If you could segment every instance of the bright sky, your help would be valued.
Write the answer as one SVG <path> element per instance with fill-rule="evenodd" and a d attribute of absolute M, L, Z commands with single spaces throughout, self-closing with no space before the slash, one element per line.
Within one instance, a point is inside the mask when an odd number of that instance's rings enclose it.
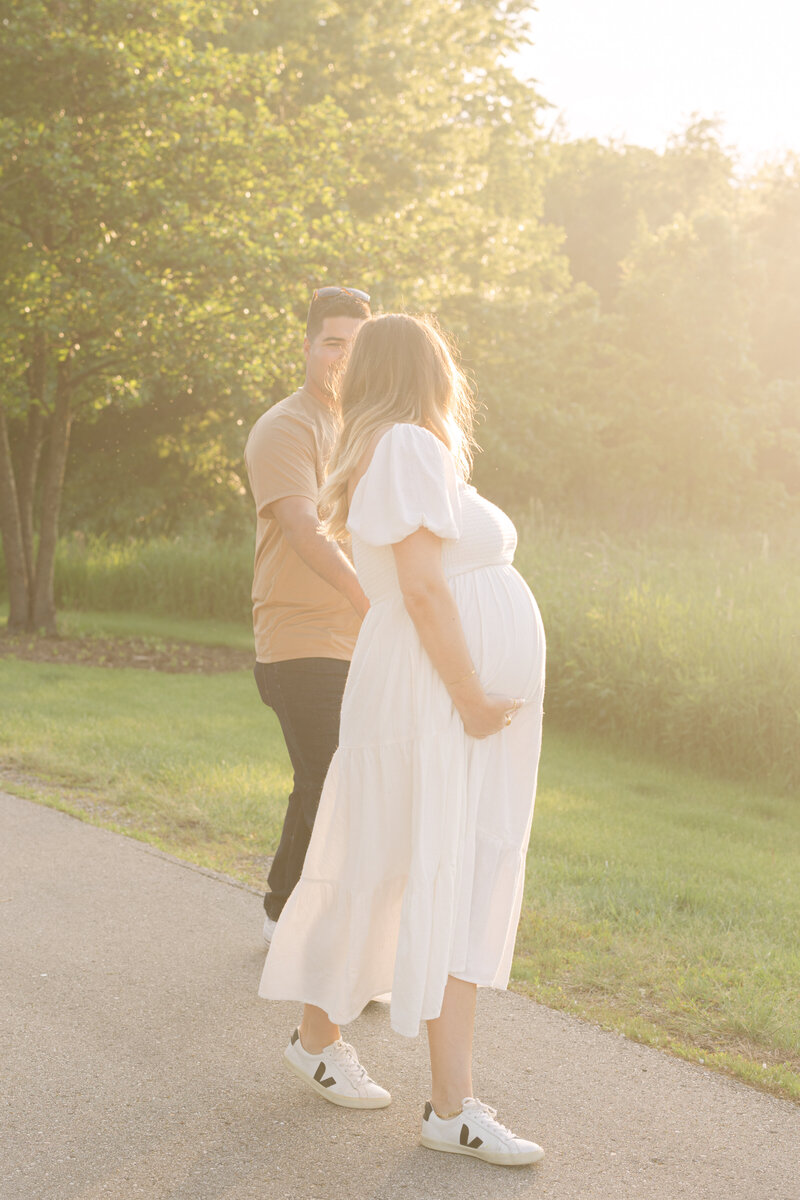
<path fill-rule="evenodd" d="M 788 150 L 800 151 L 800 4 L 793 0 L 673 0 L 668 4 L 655 0 L 538 0 L 538 11 L 530 17 L 534 44 L 520 56 L 518 70 L 537 81 L 539 91 L 553 104 L 552 119 L 561 111 L 571 136 L 615 137 L 661 150 L 669 134 L 684 129 L 692 113 L 722 118 L 724 143 L 738 148 L 745 169 Z"/>

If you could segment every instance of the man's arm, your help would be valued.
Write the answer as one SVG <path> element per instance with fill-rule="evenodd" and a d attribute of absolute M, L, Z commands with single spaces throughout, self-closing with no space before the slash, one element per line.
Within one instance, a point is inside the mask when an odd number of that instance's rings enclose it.
<path fill-rule="evenodd" d="M 272 513 L 289 545 L 312 570 L 346 597 L 362 619 L 369 608 L 369 602 L 359 583 L 353 566 L 337 544 L 327 539 L 321 529 L 318 514 L 314 503 L 304 496 L 288 496 L 272 502 L 270 506 Z"/>

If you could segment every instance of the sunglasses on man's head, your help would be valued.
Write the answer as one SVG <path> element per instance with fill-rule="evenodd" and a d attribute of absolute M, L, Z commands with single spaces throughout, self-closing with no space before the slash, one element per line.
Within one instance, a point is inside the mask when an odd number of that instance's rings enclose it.
<path fill-rule="evenodd" d="M 314 290 L 311 300 L 311 305 L 318 299 L 322 299 L 332 297 L 339 295 L 350 295 L 366 303 L 370 302 L 370 295 L 359 289 L 340 286 L 326 286 Z"/>

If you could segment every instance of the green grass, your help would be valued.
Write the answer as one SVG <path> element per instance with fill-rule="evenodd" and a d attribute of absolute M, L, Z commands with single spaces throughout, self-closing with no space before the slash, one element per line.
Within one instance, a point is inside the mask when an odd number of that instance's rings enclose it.
<path fill-rule="evenodd" d="M 800 912 L 800 882 L 796 868 L 800 850 L 800 827 L 795 803 L 788 797 L 673 768 L 551 731 L 547 739 L 514 977 L 541 1002 L 582 1012 L 634 1037 L 728 1069 L 751 1082 L 771 1085 L 800 1099 L 800 951 L 796 934 Z"/>
<path fill-rule="evenodd" d="M 739 534 L 664 528 L 626 537 L 538 520 L 522 519 L 517 565 L 537 594 L 548 635 L 548 717 L 564 729 L 596 732 L 623 747 L 648 748 L 670 762 L 681 762 L 800 794 L 800 549 L 796 535 Z M 237 624 L 244 645 L 248 621 L 253 542 L 250 533 L 220 543 L 197 531 L 184 537 L 117 544 L 72 534 L 59 543 L 56 576 L 58 605 L 63 609 L 105 614 L 105 630 L 112 632 L 113 614 L 132 612 L 168 620 L 177 637 L 187 622 L 204 621 L 209 639 L 229 636 L 217 622 Z"/>
<path fill-rule="evenodd" d="M 272 853 L 279 837 L 290 769 L 279 727 L 261 702 L 249 671 L 205 676 L 26 663 L 0 660 L 0 750 L 7 765 L 64 789 L 82 812 L 96 810 L 124 830 L 191 860 L 248 877 L 249 862 Z"/>
<path fill-rule="evenodd" d="M 797 942 L 800 882 L 796 866 L 800 844 L 796 805 L 783 795 L 664 766 L 643 757 L 622 756 L 599 743 L 547 728 L 514 985 L 544 1002 L 724 1070 L 778 1093 L 800 1099 L 800 955 Z M 262 886 L 280 832 L 290 767 L 276 720 L 261 704 L 247 671 L 209 677 L 46 665 L 0 659 L 0 755 L 17 774 L 3 778 L 3 785 L 146 840 L 176 855 Z"/>
<path fill-rule="evenodd" d="M 140 638 L 153 641 L 175 640 L 209 646 L 219 646 L 253 652 L 252 624 L 250 618 L 237 621 L 209 618 L 181 618 L 144 612 L 120 612 L 60 610 L 58 614 L 58 636 L 70 638 L 85 637 Z M 8 603 L 0 600 L 0 632 L 4 628 L 8 615 Z"/>
<path fill-rule="evenodd" d="M 59 632 L 66 637 L 86 636 L 135 637 L 156 640 L 172 639 L 210 646 L 222 646 L 251 651 L 253 647 L 252 627 L 249 619 L 238 622 L 210 619 L 182 619 L 145 613 L 64 611 L 59 614 Z M 0 615 L 7 616 L 4 607 L 0 604 Z"/>

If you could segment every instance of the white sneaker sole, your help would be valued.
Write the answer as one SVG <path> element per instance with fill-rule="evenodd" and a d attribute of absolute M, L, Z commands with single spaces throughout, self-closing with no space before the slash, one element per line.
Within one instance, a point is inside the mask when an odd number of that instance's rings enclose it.
<path fill-rule="evenodd" d="M 423 1135 L 420 1142 L 424 1147 L 441 1152 L 460 1154 L 473 1157 L 495 1165 L 508 1166 L 520 1166 L 529 1165 L 540 1161 L 544 1156 L 544 1150 L 540 1148 L 534 1151 L 509 1154 L 436 1141 Z"/>
<path fill-rule="evenodd" d="M 284 1059 L 290 1070 L 309 1087 L 329 1102 L 343 1107 L 359 1109 L 377 1109 L 387 1107 L 391 1101 L 391 1096 L 385 1097 L 370 1097 L 350 1096 L 334 1093 L 330 1089 L 324 1087 L 311 1077 L 290 1057 L 288 1053 L 284 1051 Z"/>

